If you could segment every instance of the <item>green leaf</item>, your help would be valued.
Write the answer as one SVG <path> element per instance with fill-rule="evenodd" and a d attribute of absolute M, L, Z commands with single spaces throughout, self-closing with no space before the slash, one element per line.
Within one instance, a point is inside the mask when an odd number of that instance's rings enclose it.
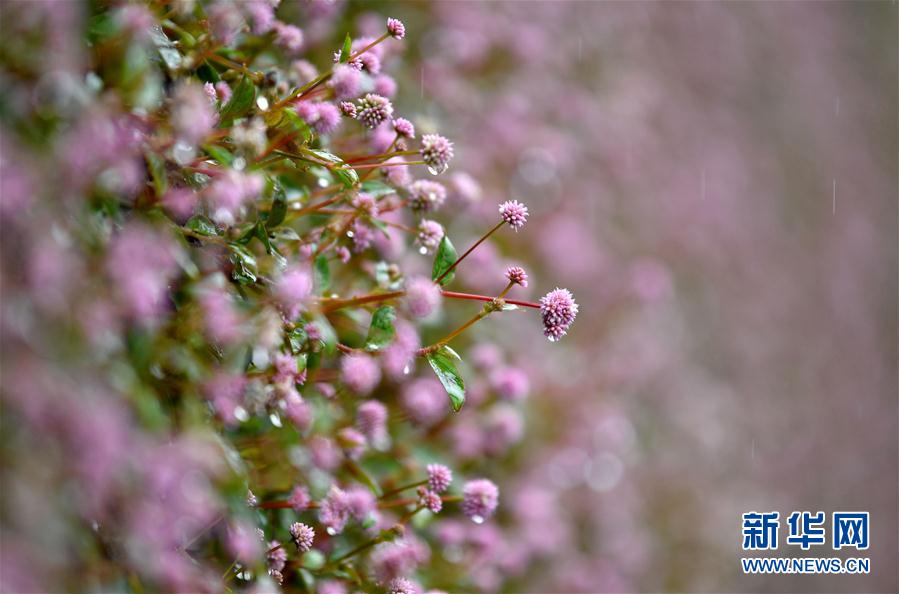
<path fill-rule="evenodd" d="M 344 41 L 341 53 L 340 63 L 347 63 L 351 55 L 352 41 L 351 36 L 347 33 Z"/>
<path fill-rule="evenodd" d="M 465 401 L 465 389 L 464 382 L 456 368 L 456 362 L 461 360 L 458 354 L 448 346 L 442 346 L 437 350 L 426 355 L 428 361 L 450 398 L 453 410 L 457 412 L 461 409 Z"/>
<path fill-rule="evenodd" d="M 386 222 L 376 218 L 366 217 L 369 223 L 375 227 L 386 237 L 390 237 L 389 231 L 389 227 Z"/>
<path fill-rule="evenodd" d="M 257 279 L 256 272 L 257 268 L 256 259 L 247 249 L 240 245 L 231 243 L 229 246 L 231 253 L 230 259 L 234 267 L 232 274 L 233 279 L 242 285 L 247 285 L 255 283 Z"/>
<path fill-rule="evenodd" d="M 432 280 L 435 281 L 448 270 L 458 258 L 456 250 L 448 237 L 444 235 L 439 245 L 435 258 L 432 273 Z M 450 271 L 440 282 L 441 286 L 446 285 L 452 281 L 455 275 L 455 271 Z"/>
<path fill-rule="evenodd" d="M 256 89 L 252 83 L 245 75 L 232 94 L 231 98 L 228 102 L 222 109 L 220 121 L 222 125 L 226 125 L 233 120 L 242 116 L 249 112 L 253 105 L 256 95 Z"/>
<path fill-rule="evenodd" d="M 347 167 L 349 168 L 336 168 L 332 170 L 335 176 L 348 188 L 355 186 L 359 181 L 358 175 L 355 169 Z"/>
<path fill-rule="evenodd" d="M 327 151 L 314 149 L 304 149 L 304 152 L 309 154 L 315 157 L 323 163 L 333 163 L 335 167 L 329 167 L 329 170 L 347 187 L 352 187 L 359 183 L 359 178 L 357 173 L 352 167 L 347 167 L 344 161 L 339 157 Z"/>
<path fill-rule="evenodd" d="M 232 153 L 226 149 L 217 145 L 204 145 L 203 148 L 205 152 L 220 164 L 229 166 L 234 162 L 234 157 Z"/>
<path fill-rule="evenodd" d="M 389 345 L 394 339 L 396 333 L 394 323 L 396 319 L 396 310 L 391 306 L 382 306 L 375 311 L 372 317 L 370 326 L 364 348 L 369 351 L 377 351 Z"/>
<path fill-rule="evenodd" d="M 331 278 L 329 265 L 327 257 L 323 254 L 321 254 L 314 260 L 314 282 L 319 291 L 324 292 L 329 288 Z"/>
<path fill-rule="evenodd" d="M 305 332 L 304 328 L 297 326 L 288 332 L 287 337 L 288 345 L 292 353 L 296 355 L 300 353 L 308 339 L 307 333 Z"/>
<path fill-rule="evenodd" d="M 370 180 L 362 183 L 361 187 L 361 191 L 370 194 L 376 199 L 387 195 L 396 194 L 396 189 L 379 180 Z"/>
<path fill-rule="evenodd" d="M 217 230 L 213 222 L 203 215 L 195 215 L 186 222 L 185 227 L 199 234 L 207 236 L 213 236 L 217 235 Z"/>
<path fill-rule="evenodd" d="M 147 152 L 145 155 L 149 170 L 150 171 L 157 197 L 162 198 L 168 189 L 168 182 L 165 164 L 165 160 L 156 153 Z"/>
<path fill-rule="evenodd" d="M 270 230 L 281 224 L 284 220 L 287 210 L 287 203 L 286 194 L 283 187 L 275 180 L 273 191 L 273 202 L 266 221 L 266 227 Z"/>

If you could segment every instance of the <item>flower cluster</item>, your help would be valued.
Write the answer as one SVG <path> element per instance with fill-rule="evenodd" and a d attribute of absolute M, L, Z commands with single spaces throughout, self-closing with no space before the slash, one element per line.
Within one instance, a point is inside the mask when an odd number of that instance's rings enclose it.
<path fill-rule="evenodd" d="M 523 436 L 522 408 L 531 384 L 512 363 L 486 366 L 472 348 L 476 377 L 462 361 L 475 326 L 516 306 L 541 315 L 548 336 L 556 340 L 567 332 L 578 310 L 569 292 L 557 288 L 539 303 L 511 298 L 529 285 L 523 267 L 495 273 L 481 294 L 467 277 L 492 244 L 486 240 L 506 224 L 520 231 L 529 211 L 515 200 L 486 215 L 441 208 L 478 194 L 472 175 L 447 174 L 454 145 L 422 119 L 420 141 L 411 118 L 396 117 L 393 100 L 400 91 L 390 73 L 402 65 L 406 28 L 399 19 L 359 20 L 360 34 L 338 34 L 340 3 L 214 0 L 107 7 L 99 2 L 81 30 L 69 4 L 17 3 L 25 46 L 48 30 L 78 52 L 70 61 L 53 52 L 55 75 L 44 75 L 37 59 L 18 57 L 8 110 L 3 110 L 2 206 L 4 369 L 9 370 L 4 387 L 4 450 L 42 453 L 40 458 L 11 461 L 21 499 L 42 508 L 58 546 L 49 557 L 74 561 L 38 572 L 47 534 L 13 518 L 4 522 L 4 586 L 15 592 L 130 588 L 151 591 L 268 591 L 272 590 L 421 592 L 419 585 L 453 585 L 432 560 L 445 527 L 500 531 L 484 523 L 501 509 L 499 489 L 490 479 L 463 480 L 493 471 L 476 457 L 502 458 Z M 488 230 L 463 252 L 454 245 L 467 229 Z M 413 92 L 395 103 L 406 106 L 418 98 Z M 460 576 L 459 591 L 474 587 Z M 29 263 L 21 271 L 13 252 Z M 96 572 L 81 570 L 100 559 Z"/>

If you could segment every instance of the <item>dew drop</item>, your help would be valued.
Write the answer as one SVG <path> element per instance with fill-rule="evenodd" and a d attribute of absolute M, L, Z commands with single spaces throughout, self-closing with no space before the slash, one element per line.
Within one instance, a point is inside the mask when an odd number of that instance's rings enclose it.
<path fill-rule="evenodd" d="M 266 111 L 269 107 L 269 103 L 267 98 L 263 96 L 259 96 L 256 101 L 257 108 L 262 111 Z"/>
<path fill-rule="evenodd" d="M 426 247 L 422 246 L 418 250 L 421 255 L 427 255 L 428 251 L 428 250 Z"/>
<path fill-rule="evenodd" d="M 320 177 L 317 181 L 318 185 L 323 188 L 328 186 L 329 184 L 328 180 L 325 178 Z"/>
<path fill-rule="evenodd" d="M 404 367 L 403 370 L 403 374 L 406 375 L 410 374 L 411 372 L 411 366 L 408 362 Z"/>
<path fill-rule="evenodd" d="M 346 234 L 346 236 L 350 238 L 354 237 L 354 232 L 352 231 L 347 231 Z"/>
<path fill-rule="evenodd" d="M 329 535 L 333 536 L 337 534 L 337 531 L 332 527 L 328 527 L 327 529 L 326 527 L 326 531 Z"/>
<path fill-rule="evenodd" d="M 479 515 L 473 515 L 472 517 L 471 515 L 471 520 L 476 524 L 482 524 L 485 522 L 485 518 Z"/>
<path fill-rule="evenodd" d="M 232 165 L 235 170 L 241 171 L 245 168 L 247 164 L 246 160 L 242 157 L 236 157 L 233 162 Z"/>
<path fill-rule="evenodd" d="M 172 152 L 173 159 L 179 164 L 184 165 L 192 161 L 195 155 L 195 148 L 190 144 L 179 140 L 174 146 Z"/>
<path fill-rule="evenodd" d="M 239 406 L 234 409 L 234 416 L 238 421 L 244 422 L 248 420 L 249 418 L 248 412 L 241 406 Z"/>
<path fill-rule="evenodd" d="M 430 174 L 435 176 L 444 173 L 448 169 L 448 165 L 446 163 L 440 167 L 436 167 L 432 165 L 427 165 L 427 169 Z"/>
<path fill-rule="evenodd" d="M 280 417 L 277 413 L 274 412 L 270 414 L 269 418 L 272 424 L 276 427 L 280 428 L 283 426 Z"/>

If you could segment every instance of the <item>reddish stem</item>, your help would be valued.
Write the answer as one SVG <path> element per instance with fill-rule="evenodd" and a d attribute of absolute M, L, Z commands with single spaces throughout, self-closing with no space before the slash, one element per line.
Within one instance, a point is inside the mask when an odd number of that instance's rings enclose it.
<path fill-rule="evenodd" d="M 475 294 L 462 293 L 444 290 L 441 291 L 443 296 L 450 298 L 470 300 L 482 301 L 489 302 L 497 298 L 488 296 Z M 525 307 L 539 309 L 540 305 L 536 303 L 525 301 L 509 299 L 502 299 L 507 303 Z"/>

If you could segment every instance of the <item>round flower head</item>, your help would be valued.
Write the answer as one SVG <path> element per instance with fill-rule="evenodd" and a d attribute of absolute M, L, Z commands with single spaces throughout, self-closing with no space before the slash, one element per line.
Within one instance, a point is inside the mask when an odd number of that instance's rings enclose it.
<path fill-rule="evenodd" d="M 319 511 L 319 518 L 322 524 L 326 527 L 326 531 L 331 535 L 339 534 L 344 528 L 349 519 L 350 511 L 350 502 L 346 492 L 336 486 L 332 486 L 327 496 L 321 503 Z"/>
<path fill-rule="evenodd" d="M 370 194 L 364 192 L 360 192 L 352 199 L 351 203 L 354 208 L 373 218 L 377 217 L 379 213 L 379 209 L 374 197 Z"/>
<path fill-rule="evenodd" d="M 444 229 L 441 224 L 435 221 L 427 219 L 423 219 L 419 222 L 418 229 L 418 234 L 416 240 L 421 247 L 422 254 L 432 253 L 439 245 L 444 235 Z"/>
<path fill-rule="evenodd" d="M 438 174 L 443 172 L 447 169 L 449 162 L 454 156 L 453 147 L 452 143 L 443 136 L 436 134 L 427 134 L 422 137 L 422 142 L 420 151 L 422 158 L 428 166 L 430 172 L 434 174 Z"/>
<path fill-rule="evenodd" d="M 504 222 L 508 223 L 516 232 L 526 223 L 529 214 L 526 206 L 516 200 L 503 202 L 499 207 L 499 211 Z"/>
<path fill-rule="evenodd" d="M 308 508 L 311 500 L 308 491 L 305 487 L 297 485 L 293 490 L 288 499 L 288 503 L 295 512 L 300 513 Z"/>
<path fill-rule="evenodd" d="M 379 95 L 369 93 L 363 98 L 359 100 L 357 107 L 357 118 L 370 129 L 376 128 L 383 122 L 387 120 L 392 116 L 393 108 L 389 100 Z"/>
<path fill-rule="evenodd" d="M 426 277 L 417 277 L 407 281 L 406 286 L 406 304 L 410 313 L 416 317 L 423 318 L 428 316 L 439 306 L 442 296 L 438 285 Z"/>
<path fill-rule="evenodd" d="M 453 477 L 452 472 L 447 466 L 439 464 L 430 464 L 427 466 L 428 482 L 428 489 L 436 493 L 441 493 L 447 490 L 452 482 Z"/>
<path fill-rule="evenodd" d="M 270 569 L 281 572 L 284 568 L 287 560 L 287 554 L 280 542 L 276 540 L 273 540 L 268 543 L 268 549 L 270 550 L 267 554 L 267 559 Z"/>
<path fill-rule="evenodd" d="M 394 131 L 401 137 L 413 139 L 415 138 L 415 129 L 413 124 L 408 119 L 402 118 L 396 118 L 393 123 Z"/>
<path fill-rule="evenodd" d="M 337 443 L 341 446 L 349 458 L 354 459 L 358 459 L 364 451 L 366 440 L 365 436 L 359 431 L 351 427 L 346 427 L 338 431 L 336 438 Z"/>
<path fill-rule="evenodd" d="M 428 180 L 416 180 L 409 188 L 410 197 L 409 200 L 410 206 L 413 210 L 422 211 L 433 211 L 438 209 L 442 206 L 446 199 L 447 193 L 445 187 L 440 183 Z"/>
<path fill-rule="evenodd" d="M 424 487 L 419 487 L 418 491 L 419 500 L 419 504 L 430 511 L 435 514 L 440 512 L 442 508 L 442 499 L 438 494 Z"/>
<path fill-rule="evenodd" d="M 367 52 L 359 57 L 358 59 L 361 63 L 362 69 L 372 75 L 377 75 L 381 69 L 381 62 L 379 57 L 374 52 Z"/>
<path fill-rule="evenodd" d="M 398 39 L 403 39 L 405 35 L 405 29 L 404 24 L 400 20 L 393 18 L 387 18 L 387 31 L 393 38 Z"/>
<path fill-rule="evenodd" d="M 356 421 L 356 425 L 361 432 L 370 440 L 376 440 L 384 434 L 386 430 L 386 424 L 388 416 L 388 411 L 384 404 L 376 400 L 371 400 L 361 403 L 357 410 Z"/>
<path fill-rule="evenodd" d="M 353 118 L 355 119 L 357 115 L 357 110 L 355 104 L 351 102 L 347 101 L 343 101 L 339 103 L 339 108 L 342 114 L 346 117 Z"/>
<path fill-rule="evenodd" d="M 568 329 L 573 322 L 578 312 L 578 306 L 569 290 L 557 288 L 540 299 L 540 306 L 545 336 L 552 342 L 558 341 L 566 334 Z"/>
<path fill-rule="evenodd" d="M 334 67 L 332 75 L 328 83 L 334 93 L 336 99 L 341 100 L 349 99 L 358 96 L 360 91 L 360 74 L 358 70 L 346 64 L 340 64 Z"/>
<path fill-rule="evenodd" d="M 290 527 L 289 531 L 294 544 L 299 552 L 304 552 L 309 551 L 312 547 L 315 535 L 314 529 L 307 525 L 299 522 L 295 522 Z"/>
<path fill-rule="evenodd" d="M 343 357 L 341 364 L 341 379 L 352 391 L 362 395 L 366 395 L 372 391 L 380 381 L 381 377 L 381 373 L 377 363 L 372 357 L 360 354 L 356 354 Z"/>
<path fill-rule="evenodd" d="M 304 38 L 303 33 L 300 29 L 295 26 L 276 21 L 273 27 L 275 34 L 275 43 L 284 49 L 291 53 L 298 53 L 302 47 Z"/>
<path fill-rule="evenodd" d="M 476 523 L 482 523 L 494 513 L 498 504 L 499 491 L 496 485 L 492 481 L 485 479 L 478 479 L 467 482 L 463 490 L 463 500 L 461 505 L 463 513 Z"/>
<path fill-rule="evenodd" d="M 528 287 L 528 277 L 526 272 L 521 266 L 512 266 L 507 269 L 505 274 L 507 279 L 512 283 L 525 287 Z"/>
<path fill-rule="evenodd" d="M 337 107 L 330 103 L 323 102 L 317 104 L 318 117 L 313 127 L 315 132 L 325 135 L 333 133 L 337 128 L 340 122 L 340 113 Z"/>
<path fill-rule="evenodd" d="M 420 594 L 420 590 L 414 583 L 407 579 L 403 578 L 396 578 L 390 582 L 388 589 L 388 594 Z"/>
<path fill-rule="evenodd" d="M 397 91 L 397 84 L 394 78 L 386 74 L 382 73 L 374 77 L 373 85 L 373 89 L 376 94 L 391 98 L 395 96 Z"/>

